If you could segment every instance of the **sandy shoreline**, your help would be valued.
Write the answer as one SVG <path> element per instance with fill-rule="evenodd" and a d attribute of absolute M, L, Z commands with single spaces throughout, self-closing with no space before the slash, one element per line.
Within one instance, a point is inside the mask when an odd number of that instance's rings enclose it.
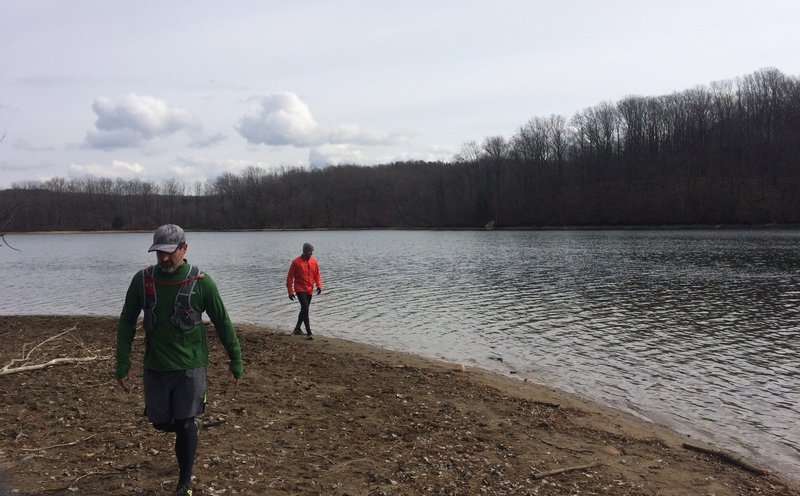
<path fill-rule="evenodd" d="M 195 494 L 409 494 L 448 494 L 767 495 L 800 496 L 797 483 L 782 475 L 757 475 L 716 455 L 701 454 L 683 447 L 684 443 L 713 448 L 667 429 L 553 389 L 488 372 L 324 336 L 311 342 L 250 325 L 237 325 L 245 358 L 245 380 L 237 389 L 227 381 L 223 351 L 210 331 L 209 404 L 197 459 Z M 113 383 L 114 318 L 70 316 L 0 316 L 0 366 L 30 364 L 60 357 L 98 357 L 87 362 L 66 364 L 0 376 L 0 468 L 16 494 L 81 494 L 168 494 L 176 479 L 170 439 L 151 428 L 142 417 L 141 380 L 134 380 L 131 394 L 126 394 Z M 142 340 L 134 343 L 134 373 L 140 375 Z M 10 362 L 34 351 L 27 362 Z M 566 471 L 548 476 L 538 476 L 556 470 Z"/>

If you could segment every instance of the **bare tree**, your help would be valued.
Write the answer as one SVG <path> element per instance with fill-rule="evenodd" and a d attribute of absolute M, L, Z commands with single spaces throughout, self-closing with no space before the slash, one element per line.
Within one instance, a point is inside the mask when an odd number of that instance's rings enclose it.
<path fill-rule="evenodd" d="M 9 244 L 5 238 L 5 233 L 1 231 L 3 231 L 7 225 L 9 225 L 13 218 L 13 212 L 22 204 L 19 203 L 11 209 L 8 213 L 5 219 L 0 225 L 0 248 L 4 245 L 16 251 L 20 251 L 19 249 L 15 248 Z"/>
<path fill-rule="evenodd" d="M 491 160 L 497 162 L 501 162 L 509 157 L 511 148 L 509 144 L 503 136 L 497 135 L 499 136 L 487 136 L 484 140 L 482 146 L 483 151 L 486 157 Z"/>
<path fill-rule="evenodd" d="M 469 141 L 463 144 L 460 151 L 454 156 L 453 160 L 457 163 L 473 163 L 478 161 L 482 156 L 482 151 L 480 146 L 474 141 Z"/>
<path fill-rule="evenodd" d="M 163 181 L 162 186 L 162 193 L 167 196 L 172 197 L 181 196 L 185 194 L 185 185 L 176 179 L 172 178 Z"/>

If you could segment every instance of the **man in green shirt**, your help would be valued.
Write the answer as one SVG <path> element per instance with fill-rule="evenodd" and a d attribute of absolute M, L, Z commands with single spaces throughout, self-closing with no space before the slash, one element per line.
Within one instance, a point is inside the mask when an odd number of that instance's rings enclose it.
<path fill-rule="evenodd" d="M 176 433 L 175 450 L 179 468 L 179 478 L 176 496 L 191 496 L 192 470 L 196 453 L 199 426 L 194 417 L 205 410 L 206 382 L 206 369 L 208 361 L 208 348 L 205 328 L 201 321 L 202 312 L 207 313 L 230 360 L 229 366 L 230 374 L 237 386 L 243 375 L 242 355 L 237 335 L 213 280 L 188 263 L 184 256 L 188 248 L 183 229 L 173 224 L 166 224 L 156 230 L 149 252 L 156 252 L 157 264 L 136 273 L 129 286 L 117 329 L 116 376 L 118 384 L 126 390 L 131 366 L 130 354 L 139 314 L 144 310 L 145 349 L 143 378 L 146 415 L 156 429 Z"/>

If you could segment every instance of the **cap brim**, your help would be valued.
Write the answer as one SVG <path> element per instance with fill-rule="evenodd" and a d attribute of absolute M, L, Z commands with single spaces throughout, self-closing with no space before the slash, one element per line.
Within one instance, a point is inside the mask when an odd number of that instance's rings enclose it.
<path fill-rule="evenodd" d="M 177 250 L 179 244 L 153 244 L 148 250 L 148 252 L 159 251 L 170 253 L 172 253 Z"/>

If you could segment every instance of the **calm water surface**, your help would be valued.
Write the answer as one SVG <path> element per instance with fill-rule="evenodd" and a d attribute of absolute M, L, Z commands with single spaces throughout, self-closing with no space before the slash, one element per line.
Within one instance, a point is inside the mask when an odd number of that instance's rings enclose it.
<path fill-rule="evenodd" d="M 800 231 L 643 231 L 471 232 L 377 231 L 225 233 L 189 233 L 188 259 L 208 272 L 218 284 L 233 321 L 268 325 L 288 332 L 294 325 L 298 305 L 288 300 L 284 284 L 289 263 L 306 240 L 314 243 L 326 290 L 312 301 L 312 325 L 316 332 L 526 377 L 627 411 L 756 459 L 796 478 L 800 468 Z M 7 237 L 21 252 L 0 248 L 0 314 L 77 314 L 118 315 L 132 273 L 155 259 L 146 252 L 151 234 L 15 234 Z"/>

